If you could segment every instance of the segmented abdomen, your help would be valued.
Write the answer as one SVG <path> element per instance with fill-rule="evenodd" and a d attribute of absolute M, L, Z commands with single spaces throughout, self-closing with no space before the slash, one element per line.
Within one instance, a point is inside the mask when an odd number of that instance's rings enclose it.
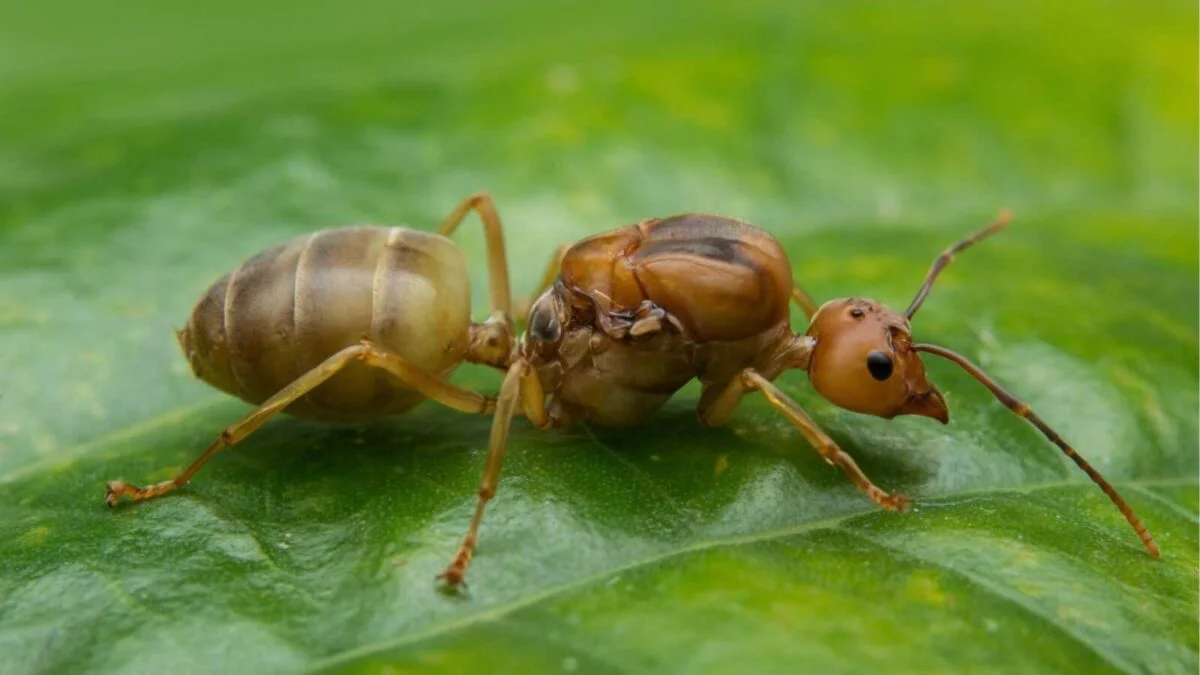
<path fill-rule="evenodd" d="M 195 307 L 187 325 L 178 336 L 196 376 L 213 386 L 256 405 L 337 352 L 369 338 L 432 372 L 449 374 L 465 352 L 470 296 L 466 265 L 458 248 L 441 236 L 402 228 L 352 227 L 326 230 L 298 238 L 258 254 L 213 284 Z M 288 413 L 312 418 L 352 421 L 398 413 L 419 403 L 422 397 L 385 374 L 355 362 L 287 409 Z"/>

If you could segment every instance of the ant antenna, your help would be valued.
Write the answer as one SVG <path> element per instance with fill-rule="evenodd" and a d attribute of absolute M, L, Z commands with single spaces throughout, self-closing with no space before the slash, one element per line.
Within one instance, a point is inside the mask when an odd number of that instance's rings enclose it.
<path fill-rule="evenodd" d="M 930 344 L 914 344 L 913 351 L 935 354 L 954 362 L 990 390 L 995 397 L 1017 415 L 1029 421 L 1089 476 L 1112 501 L 1132 527 L 1152 558 L 1160 557 L 1160 550 L 1153 537 L 1125 500 L 1119 495 L 1113 486 L 1060 436 L 1035 414 L 1028 405 L 1006 391 L 979 368 L 964 357 L 948 349 Z M 987 234 L 986 228 L 982 233 Z"/>
<path fill-rule="evenodd" d="M 954 255 L 1007 226 L 1011 220 L 1011 212 L 1005 207 L 1000 212 L 995 221 L 971 235 L 957 242 L 948 248 L 936 258 L 915 298 L 905 312 L 906 318 L 911 319 L 927 297 L 932 285 L 940 272 L 946 266 L 954 259 Z"/>

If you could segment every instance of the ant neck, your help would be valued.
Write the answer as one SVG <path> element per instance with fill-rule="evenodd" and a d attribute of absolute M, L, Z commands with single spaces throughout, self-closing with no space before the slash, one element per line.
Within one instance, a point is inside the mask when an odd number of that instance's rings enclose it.
<path fill-rule="evenodd" d="M 808 370 L 813 349 L 816 343 L 815 338 L 802 334 L 793 333 L 790 329 L 784 332 L 775 346 L 756 369 L 767 379 L 773 379 L 785 370 L 791 369 Z"/>
<path fill-rule="evenodd" d="M 483 323 L 472 322 L 468 328 L 468 345 L 465 358 L 468 362 L 486 365 L 502 370 L 507 370 L 514 360 L 518 345 L 514 326 L 510 318 L 502 312 L 496 312 Z"/>

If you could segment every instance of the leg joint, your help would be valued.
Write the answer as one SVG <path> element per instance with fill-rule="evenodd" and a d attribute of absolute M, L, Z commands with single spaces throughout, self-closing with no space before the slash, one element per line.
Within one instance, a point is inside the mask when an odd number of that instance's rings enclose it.
<path fill-rule="evenodd" d="M 375 345 L 371 342 L 369 338 L 364 336 L 356 347 L 353 348 L 352 356 L 358 360 L 366 362 L 370 360 L 370 356 L 376 349 Z"/>
<path fill-rule="evenodd" d="M 827 439 L 820 439 L 813 444 L 818 453 L 831 465 L 835 465 L 840 458 L 845 454 L 837 444 Z"/>
<path fill-rule="evenodd" d="M 740 372 L 740 377 L 744 386 L 750 390 L 757 390 L 761 389 L 758 380 L 761 376 L 752 368 L 747 368 Z"/>

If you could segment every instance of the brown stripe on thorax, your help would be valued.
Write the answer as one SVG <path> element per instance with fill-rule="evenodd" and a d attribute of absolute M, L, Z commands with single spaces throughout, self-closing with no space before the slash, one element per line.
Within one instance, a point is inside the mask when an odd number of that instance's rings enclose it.
<path fill-rule="evenodd" d="M 745 255 L 740 242 L 720 237 L 702 237 L 690 239 L 678 239 L 652 240 L 641 246 L 631 259 L 637 261 L 665 254 L 679 254 L 690 255 L 730 264 L 757 269 L 758 265 L 755 260 Z"/>

